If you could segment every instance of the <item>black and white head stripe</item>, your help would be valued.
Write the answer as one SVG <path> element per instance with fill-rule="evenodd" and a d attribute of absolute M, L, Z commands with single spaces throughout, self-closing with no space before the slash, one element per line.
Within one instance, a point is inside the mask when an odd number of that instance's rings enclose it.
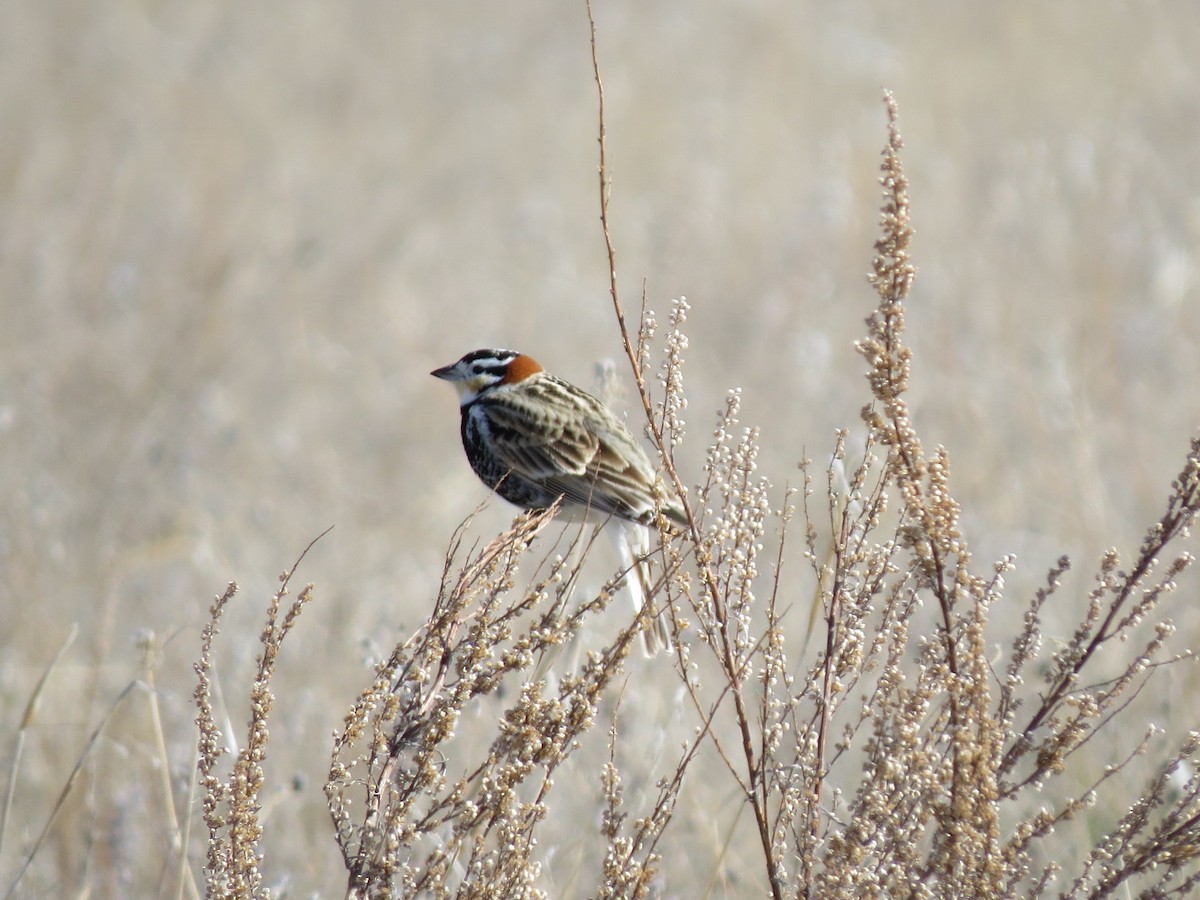
<path fill-rule="evenodd" d="M 481 374 L 492 374 L 503 376 L 511 362 L 520 355 L 518 352 L 505 349 L 480 349 L 465 355 L 460 362 L 466 367 Z"/>

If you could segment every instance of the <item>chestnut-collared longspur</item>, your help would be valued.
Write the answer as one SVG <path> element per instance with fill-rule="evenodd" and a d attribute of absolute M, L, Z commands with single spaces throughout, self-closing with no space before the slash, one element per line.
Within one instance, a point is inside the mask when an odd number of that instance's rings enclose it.
<path fill-rule="evenodd" d="M 617 548 L 636 609 L 641 609 L 650 593 L 652 584 L 646 561 L 657 510 L 678 527 L 687 524 L 682 510 L 676 503 L 665 502 L 657 495 L 655 469 L 644 450 L 612 412 L 598 398 L 548 373 L 529 356 L 505 349 L 480 349 L 430 374 L 453 383 L 460 398 L 462 442 L 470 465 L 484 483 L 509 502 L 526 509 L 546 508 L 562 497 L 562 509 L 571 516 L 603 524 Z M 648 654 L 672 646 L 665 610 L 642 635 Z"/>

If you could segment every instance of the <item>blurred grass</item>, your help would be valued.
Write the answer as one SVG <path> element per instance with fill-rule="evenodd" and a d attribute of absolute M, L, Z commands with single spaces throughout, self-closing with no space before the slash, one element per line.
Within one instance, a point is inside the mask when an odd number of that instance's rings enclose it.
<path fill-rule="evenodd" d="M 595 198 L 595 108 L 583 5 L 551 2 L 512 8 L 374 3 L 0 3 L 0 488 L 1 725 L 7 760 L 29 692 L 75 622 L 81 635 L 46 686 L 38 719 L 30 726 L 0 868 L 6 886 L 97 722 L 139 669 L 137 635 L 151 631 L 164 639 L 157 681 L 172 777 L 181 792 L 190 778 L 192 661 L 210 597 L 236 576 L 244 592 L 226 620 L 236 650 L 222 677 L 240 684 L 256 652 L 258 605 L 274 588 L 270 577 L 327 525 L 337 524 L 299 574 L 318 583 L 317 600 L 293 638 L 276 685 L 291 714 L 272 747 L 277 776 L 300 775 L 304 789 L 276 788 L 289 833 L 267 830 L 268 871 L 300 892 L 339 884 L 322 796 L 328 737 L 364 675 L 360 660 L 419 621 L 433 592 L 450 530 L 484 495 L 459 455 L 454 401 L 425 373 L 477 346 L 517 346 L 572 381 L 589 383 L 592 361 L 617 354 Z M 980 556 L 1018 553 L 1017 595 L 1028 594 L 1057 554 L 1070 551 L 1083 572 L 1105 545 L 1131 546 L 1153 517 L 1200 414 L 1198 278 L 1200 65 L 1192 46 L 1200 10 L 1076 2 L 1052 5 L 605 3 L 596 10 L 608 101 L 617 268 L 629 301 L 645 277 L 651 307 L 684 293 L 692 304 L 689 373 L 693 471 L 725 387 L 744 387 L 746 421 L 764 426 L 764 471 L 781 485 L 805 451 L 822 456 L 867 396 L 851 344 L 872 301 L 864 279 L 875 234 L 881 85 L 895 90 L 903 116 L 920 273 L 911 308 L 917 423 L 952 452 L 955 485 Z M 143 811 L 160 777 L 143 704 L 116 711 L 77 794 L 23 886 L 35 896 L 77 890 L 153 892 L 171 840 Z M 479 528 L 507 523 L 510 511 L 495 503 Z M 1196 636 L 1197 613 L 1176 621 Z M 672 698 L 639 698 L 651 712 Z"/>

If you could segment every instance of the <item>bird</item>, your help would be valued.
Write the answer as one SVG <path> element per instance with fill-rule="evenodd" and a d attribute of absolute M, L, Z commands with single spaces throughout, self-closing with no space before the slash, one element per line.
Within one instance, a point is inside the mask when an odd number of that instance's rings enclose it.
<path fill-rule="evenodd" d="M 685 528 L 688 522 L 681 504 L 663 496 L 656 484 L 656 471 L 642 446 L 599 398 L 548 372 L 531 356 L 507 349 L 479 349 L 430 374 L 451 383 L 457 390 L 461 414 L 460 433 L 467 460 L 481 481 L 505 500 L 526 510 L 545 509 L 561 499 L 567 517 L 601 523 L 615 544 L 636 610 L 641 610 L 650 596 L 652 583 L 646 559 L 660 512 L 670 527 Z M 671 649 L 671 633 L 664 609 L 641 634 L 647 655 Z"/>

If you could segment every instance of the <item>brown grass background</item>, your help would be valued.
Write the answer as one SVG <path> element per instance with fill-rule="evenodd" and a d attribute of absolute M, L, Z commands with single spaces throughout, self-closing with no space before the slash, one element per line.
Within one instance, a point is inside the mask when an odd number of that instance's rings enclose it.
<path fill-rule="evenodd" d="M 6 888 L 94 728 L 139 669 L 137 638 L 149 630 L 162 642 L 156 694 L 136 693 L 113 716 L 22 888 L 32 897 L 91 887 L 100 895 L 154 894 L 170 848 L 148 707 L 160 704 L 171 776 L 183 798 L 193 751 L 192 663 L 211 596 L 236 578 L 244 591 L 225 622 L 221 676 L 236 724 L 272 577 L 332 523 L 299 574 L 319 589 L 281 660 L 265 850 L 271 883 L 300 895 L 343 885 L 321 793 L 331 732 L 368 674 L 363 665 L 421 621 L 453 526 L 486 496 L 461 459 L 454 399 L 427 371 L 479 346 L 516 346 L 576 383 L 592 384 L 595 361 L 619 355 L 597 214 L 595 97 L 583 3 L 163 2 L 0 2 L 0 731 L 6 771 L 24 703 L 74 622 L 80 634 L 49 681 L 25 750 L 0 866 Z M 745 422 L 763 426 L 763 472 L 782 487 L 805 453 L 822 459 L 868 397 L 853 343 L 874 300 L 865 280 L 876 230 L 883 85 L 897 93 L 917 230 L 912 252 L 920 271 L 908 318 L 916 359 L 912 399 L 925 442 L 948 446 L 969 536 L 981 558 L 1018 553 L 1012 593 L 1023 600 L 1062 551 L 1086 573 L 1103 547 L 1132 548 L 1155 515 L 1200 418 L 1200 185 L 1200 7 L 1109 3 L 647 3 L 598 2 L 599 53 L 607 91 L 613 230 L 624 300 L 634 308 L 643 286 L 662 323 L 671 296 L 691 302 L 689 372 L 692 478 L 726 388 L 745 389 Z M 1190 644 L 1200 631 L 1191 581 L 1170 608 Z M 476 524 L 484 536 L 512 515 L 498 502 Z M 1162 715 L 1196 718 L 1195 703 L 1179 692 Z"/>

